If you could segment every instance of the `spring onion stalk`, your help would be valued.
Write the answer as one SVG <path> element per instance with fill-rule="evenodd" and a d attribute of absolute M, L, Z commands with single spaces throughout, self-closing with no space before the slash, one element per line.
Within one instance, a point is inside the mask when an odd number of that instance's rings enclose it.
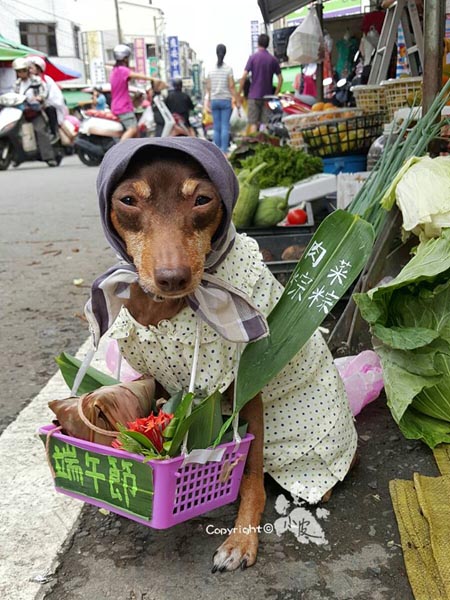
<path fill-rule="evenodd" d="M 394 137 L 390 135 L 385 150 L 375 168 L 371 173 L 347 209 L 351 214 L 357 214 L 372 224 L 377 236 L 386 220 L 387 212 L 380 204 L 381 199 L 402 166 L 411 156 L 421 156 L 427 153 L 428 145 L 434 138 L 439 136 L 442 127 L 450 123 L 448 119 L 436 122 L 450 97 L 450 79 L 436 97 L 426 114 L 418 120 L 415 126 L 408 132 L 413 118 L 413 109 Z"/>

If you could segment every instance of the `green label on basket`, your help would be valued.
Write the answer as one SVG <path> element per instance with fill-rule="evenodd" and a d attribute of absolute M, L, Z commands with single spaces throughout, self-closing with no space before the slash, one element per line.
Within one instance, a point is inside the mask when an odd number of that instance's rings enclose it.
<path fill-rule="evenodd" d="M 83 449 L 51 437 L 49 456 L 55 475 L 55 486 L 116 507 L 120 509 L 150 520 L 152 511 L 153 489 L 153 472 L 150 465 L 136 461 L 127 457 L 121 458 L 114 456 L 87 451 Z"/>

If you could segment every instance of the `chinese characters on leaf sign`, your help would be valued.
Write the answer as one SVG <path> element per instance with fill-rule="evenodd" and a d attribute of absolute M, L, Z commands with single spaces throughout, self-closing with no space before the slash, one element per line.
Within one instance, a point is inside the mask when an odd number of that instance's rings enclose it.
<path fill-rule="evenodd" d="M 368 260 L 371 253 L 375 235 L 372 226 L 361 218 L 342 210 L 336 210 L 321 223 L 296 267 L 281 297 L 268 316 L 270 332 L 269 336 L 247 345 L 241 356 L 236 384 L 237 410 L 239 410 L 288 364 L 291 359 L 298 353 L 324 319 L 358 276 Z"/>

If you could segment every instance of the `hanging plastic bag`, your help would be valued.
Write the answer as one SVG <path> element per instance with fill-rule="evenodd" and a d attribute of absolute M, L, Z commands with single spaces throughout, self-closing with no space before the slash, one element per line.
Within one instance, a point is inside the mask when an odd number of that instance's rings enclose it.
<path fill-rule="evenodd" d="M 117 374 L 119 363 L 119 357 L 120 353 L 117 341 L 114 339 L 109 339 L 106 349 L 105 360 L 108 369 L 112 375 L 116 376 Z M 136 371 L 127 363 L 125 359 L 121 358 L 120 377 L 121 382 L 130 382 L 142 377 L 142 375 Z"/>
<path fill-rule="evenodd" d="M 238 132 L 242 130 L 246 127 L 247 123 L 247 115 L 242 107 L 234 107 L 230 117 L 230 129 L 234 132 Z"/>
<path fill-rule="evenodd" d="M 294 31 L 289 38 L 286 52 L 291 62 L 296 62 L 300 64 L 317 63 L 322 59 L 323 35 L 319 20 L 315 6 L 312 6 L 307 16 L 304 20 Z"/>
<path fill-rule="evenodd" d="M 384 386 L 381 364 L 377 355 L 374 351 L 366 350 L 355 356 L 349 356 L 335 359 L 335 364 L 344 383 L 352 413 L 355 416 L 368 404 L 377 398 Z"/>

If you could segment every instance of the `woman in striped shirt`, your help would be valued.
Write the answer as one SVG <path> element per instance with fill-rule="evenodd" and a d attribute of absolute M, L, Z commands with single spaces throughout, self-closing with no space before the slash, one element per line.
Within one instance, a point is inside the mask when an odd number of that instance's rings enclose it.
<path fill-rule="evenodd" d="M 209 99 L 209 105 L 212 112 L 214 135 L 214 142 L 226 155 L 228 151 L 229 141 L 230 118 L 232 110 L 232 99 L 234 98 L 237 106 L 240 106 L 240 98 L 236 91 L 232 68 L 224 63 L 224 59 L 226 52 L 226 47 L 222 43 L 216 46 L 217 63 L 215 68 L 209 72 L 207 79 L 207 91 Z"/>

